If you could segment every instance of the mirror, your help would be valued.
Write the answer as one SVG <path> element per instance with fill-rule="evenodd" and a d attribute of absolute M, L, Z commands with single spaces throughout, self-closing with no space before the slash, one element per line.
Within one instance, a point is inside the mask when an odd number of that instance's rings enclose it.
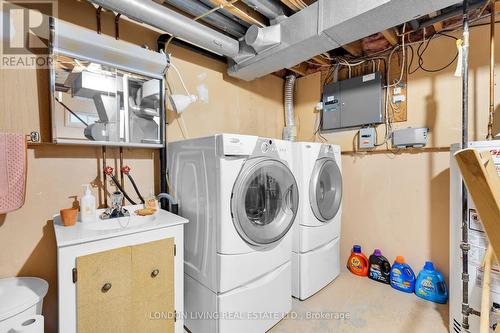
<path fill-rule="evenodd" d="M 162 134 L 163 128 L 162 122 L 163 116 L 163 80 L 127 72 L 112 66 L 102 64 L 57 53 L 53 58 L 51 86 L 52 96 L 53 134 L 54 141 L 58 143 L 85 144 L 161 147 L 163 142 Z"/>

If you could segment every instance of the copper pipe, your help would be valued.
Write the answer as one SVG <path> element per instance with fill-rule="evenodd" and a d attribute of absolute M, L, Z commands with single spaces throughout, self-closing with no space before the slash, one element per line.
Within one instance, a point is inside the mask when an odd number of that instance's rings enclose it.
<path fill-rule="evenodd" d="M 105 170 L 106 166 L 106 148 L 104 145 L 102 148 L 102 178 L 104 194 L 103 198 L 104 200 L 104 206 L 107 207 L 108 207 L 107 200 L 107 179 Z"/>
<path fill-rule="evenodd" d="M 487 136 L 487 140 L 493 140 L 493 126 L 495 102 L 494 94 L 495 76 L 495 19 L 496 15 L 495 8 L 495 0 L 491 0 L 490 30 L 490 81 L 489 112 Z"/>
<path fill-rule="evenodd" d="M 124 187 L 124 174 L 122 170 L 123 170 L 124 163 L 123 152 L 123 147 L 120 147 L 119 150 L 119 160 L 120 178 L 120 184 L 123 189 Z M 122 205 L 125 205 L 125 198 L 123 198 L 122 201 Z"/>

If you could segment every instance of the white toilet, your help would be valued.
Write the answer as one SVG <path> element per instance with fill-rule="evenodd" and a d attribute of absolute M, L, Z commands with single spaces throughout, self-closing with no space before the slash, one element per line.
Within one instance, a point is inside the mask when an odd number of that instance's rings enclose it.
<path fill-rule="evenodd" d="M 15 328 L 25 323 L 30 324 L 35 320 L 42 319 L 36 315 L 41 315 L 42 311 L 43 300 L 48 290 L 48 283 L 44 280 L 39 278 L 25 277 L 0 278 L 0 333 L 15 332 Z"/>

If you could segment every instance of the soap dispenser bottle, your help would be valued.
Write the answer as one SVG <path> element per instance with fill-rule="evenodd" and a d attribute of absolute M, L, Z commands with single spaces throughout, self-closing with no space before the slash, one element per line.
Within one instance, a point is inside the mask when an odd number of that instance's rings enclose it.
<path fill-rule="evenodd" d="M 92 194 L 89 183 L 81 186 L 85 186 L 84 196 L 81 197 L 80 202 L 80 212 L 81 222 L 86 223 L 91 222 L 95 222 L 96 218 L 96 201 L 95 196 Z"/>

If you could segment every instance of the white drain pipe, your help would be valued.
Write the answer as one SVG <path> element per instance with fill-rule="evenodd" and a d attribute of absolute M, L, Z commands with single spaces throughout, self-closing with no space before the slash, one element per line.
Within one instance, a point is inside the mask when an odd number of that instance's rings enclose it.
<path fill-rule="evenodd" d="M 294 103 L 294 95 L 296 76 L 294 75 L 290 75 L 286 77 L 284 92 L 285 121 L 285 127 L 283 131 L 283 140 L 296 141 L 297 135 L 297 129 L 295 124 Z"/>

